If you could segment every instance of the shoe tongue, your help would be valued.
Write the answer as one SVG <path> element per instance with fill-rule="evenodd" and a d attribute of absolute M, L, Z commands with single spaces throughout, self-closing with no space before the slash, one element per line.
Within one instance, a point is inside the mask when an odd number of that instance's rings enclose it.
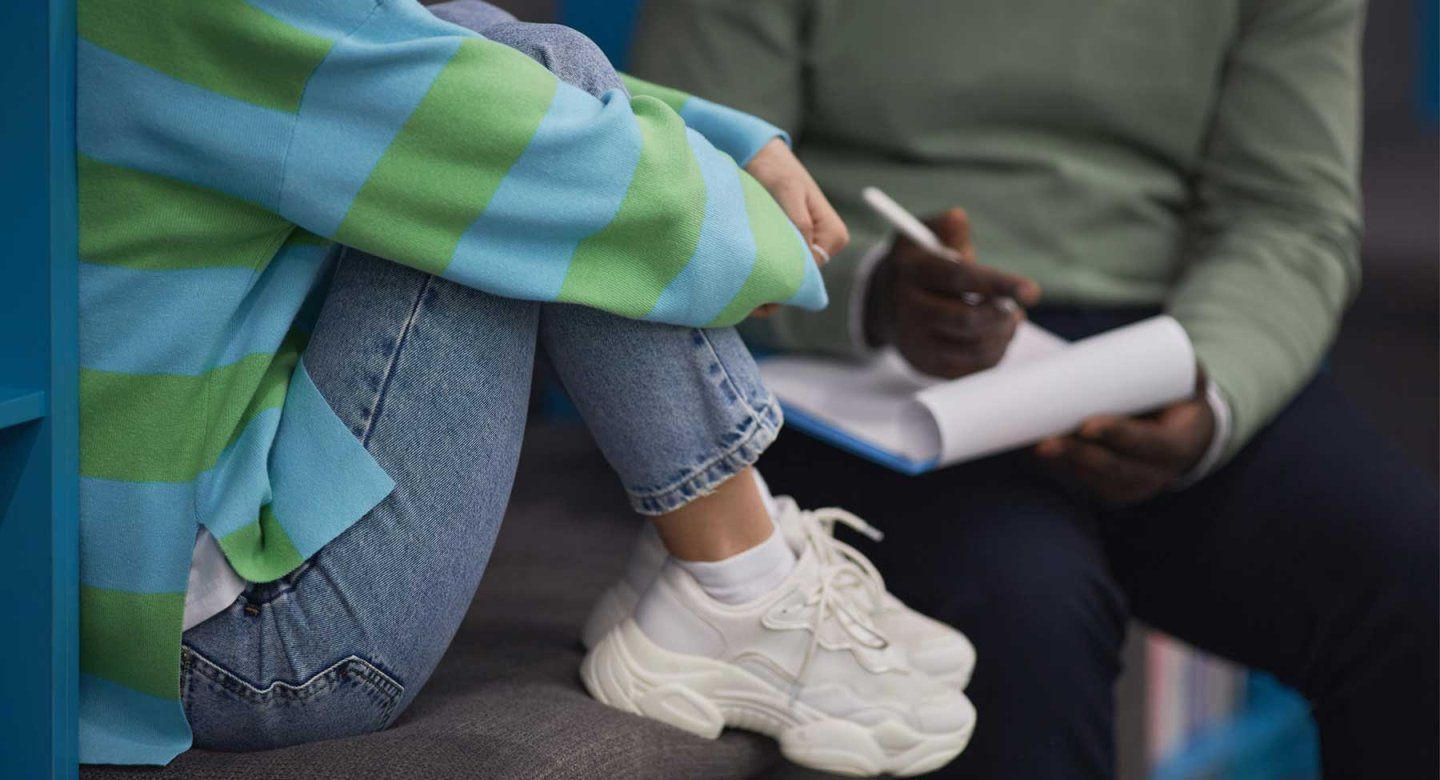
<path fill-rule="evenodd" d="M 795 547 L 797 555 L 797 562 L 790 578 L 790 582 L 809 583 L 818 578 L 821 565 L 820 554 L 813 546 L 807 544 Z"/>
<path fill-rule="evenodd" d="M 787 496 L 781 496 L 776 499 L 777 510 L 773 520 L 788 545 L 799 554 L 805 546 L 804 516 L 795 501 Z"/>

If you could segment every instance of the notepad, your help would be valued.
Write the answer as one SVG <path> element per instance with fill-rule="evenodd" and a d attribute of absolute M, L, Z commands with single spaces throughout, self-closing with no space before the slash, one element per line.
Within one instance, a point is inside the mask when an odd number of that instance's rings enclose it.
<path fill-rule="evenodd" d="M 992 369 L 953 381 L 936 380 L 916 373 L 893 351 L 859 363 L 812 356 L 779 356 L 760 362 L 764 382 L 781 401 L 788 425 L 899 472 L 913 475 L 1033 444 L 1048 437 L 1074 431 L 1087 418 L 1101 414 L 1134 415 L 1154 410 L 1194 395 L 1197 365 L 1188 336 L 1174 318 L 1159 316 L 1072 343 L 1028 322 L 1022 323 L 1001 362 Z"/>

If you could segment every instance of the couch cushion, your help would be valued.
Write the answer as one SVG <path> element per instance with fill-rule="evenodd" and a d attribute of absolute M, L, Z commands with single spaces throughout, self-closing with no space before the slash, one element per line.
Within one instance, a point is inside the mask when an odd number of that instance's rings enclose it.
<path fill-rule="evenodd" d="M 627 509 L 613 476 L 579 427 L 537 426 L 527 438 L 512 503 L 489 568 L 468 614 L 444 660 L 409 710 L 391 728 L 377 734 L 245 754 L 190 750 L 164 769 L 87 767 L 80 774 L 87 780 L 126 777 L 246 778 L 390 778 L 394 777 L 697 778 L 751 777 L 773 766 L 778 758 L 771 741 L 733 731 L 712 742 L 601 705 L 588 697 L 579 682 L 579 632 L 592 600 L 618 575 L 640 523 Z"/>

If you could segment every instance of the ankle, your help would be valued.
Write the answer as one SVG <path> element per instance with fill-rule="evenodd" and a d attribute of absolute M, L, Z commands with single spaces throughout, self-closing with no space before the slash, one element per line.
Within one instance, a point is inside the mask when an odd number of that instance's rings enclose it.
<path fill-rule="evenodd" d="M 670 513 L 654 518 L 654 524 L 669 553 L 682 560 L 712 562 L 724 560 L 757 546 L 770 537 L 774 530 L 774 524 L 752 469 L 747 468 L 720 485 L 711 493 L 701 497 Z"/>
<path fill-rule="evenodd" d="M 762 542 L 748 549 L 719 561 L 689 561 L 676 558 L 676 563 L 694 578 L 708 596 L 720 602 L 733 605 L 747 603 L 767 595 L 786 580 L 795 567 L 796 556 L 777 527 L 772 527 L 771 534 Z"/>

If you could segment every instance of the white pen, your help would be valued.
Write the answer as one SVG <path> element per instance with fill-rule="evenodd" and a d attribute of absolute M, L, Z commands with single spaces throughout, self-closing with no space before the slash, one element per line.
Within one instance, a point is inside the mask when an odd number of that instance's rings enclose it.
<path fill-rule="evenodd" d="M 961 254 L 942 243 L 936 234 L 898 203 L 878 188 L 871 186 L 862 191 L 863 198 L 868 205 L 903 235 L 932 254 L 954 262 L 963 262 Z M 979 293 L 968 292 L 963 294 L 962 299 L 972 305 L 981 305 L 988 299 Z M 1003 309 L 1013 310 L 1019 305 L 1010 297 L 995 298 L 996 305 Z"/>

